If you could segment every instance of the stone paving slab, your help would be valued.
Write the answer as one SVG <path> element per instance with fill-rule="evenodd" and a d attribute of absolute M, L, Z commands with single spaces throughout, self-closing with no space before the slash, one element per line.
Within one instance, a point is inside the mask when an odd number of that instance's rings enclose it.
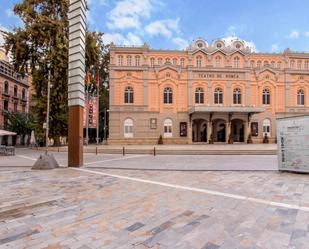
<path fill-rule="evenodd" d="M 13 168 L 0 173 L 0 243 L 0 248 L 153 248 L 210 248 L 221 249 L 242 248 L 271 249 L 275 248 L 286 249 L 307 249 L 309 241 L 309 212 L 293 208 L 285 208 L 267 204 L 175 188 L 144 182 L 137 182 L 124 177 L 129 177 L 220 191 L 227 193 L 262 198 L 269 201 L 280 201 L 289 204 L 307 205 L 309 198 L 308 176 L 299 174 L 268 172 L 173 172 L 106 170 L 96 170 L 92 172 L 84 172 L 65 168 L 48 171 L 33 171 Z M 102 175 L 98 173 L 121 174 L 124 178 Z"/>

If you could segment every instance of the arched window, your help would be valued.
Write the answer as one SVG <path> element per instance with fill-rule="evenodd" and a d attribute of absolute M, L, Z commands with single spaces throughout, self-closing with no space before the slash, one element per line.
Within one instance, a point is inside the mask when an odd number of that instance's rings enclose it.
<path fill-rule="evenodd" d="M 131 66 L 131 56 L 129 54 L 127 57 L 127 66 Z"/>
<path fill-rule="evenodd" d="M 140 66 L 140 56 L 136 56 L 135 59 L 135 66 Z"/>
<path fill-rule="evenodd" d="M 239 88 L 235 88 L 233 92 L 233 104 L 241 104 L 241 90 Z"/>
<path fill-rule="evenodd" d="M 239 67 L 239 57 L 237 56 L 235 57 L 234 58 L 234 67 L 237 68 Z"/>
<path fill-rule="evenodd" d="M 216 56 L 215 60 L 216 66 L 216 67 L 220 67 L 221 65 L 221 57 L 220 56 Z"/>
<path fill-rule="evenodd" d="M 132 138 L 133 136 L 133 120 L 129 118 L 125 120 L 124 123 L 124 137 L 127 138 Z"/>
<path fill-rule="evenodd" d="M 255 66 L 255 61 L 253 60 L 251 60 L 250 64 L 251 68 L 254 68 Z"/>
<path fill-rule="evenodd" d="M 214 103 L 217 104 L 222 104 L 223 102 L 223 92 L 221 88 L 216 88 L 214 92 Z"/>
<path fill-rule="evenodd" d="M 281 67 L 281 62 L 279 60 L 277 63 L 277 68 L 280 69 Z"/>
<path fill-rule="evenodd" d="M 293 69 L 294 69 L 294 60 L 290 61 L 290 68 Z"/>
<path fill-rule="evenodd" d="M 162 65 L 162 58 L 158 58 L 158 64 L 161 65 Z"/>
<path fill-rule="evenodd" d="M 14 97 L 18 97 L 17 96 L 18 89 L 16 84 L 14 87 Z"/>
<path fill-rule="evenodd" d="M 123 56 L 122 55 L 118 55 L 118 66 L 122 66 L 122 65 L 123 61 L 122 63 Z"/>
<path fill-rule="evenodd" d="M 303 89 L 299 89 L 297 92 L 297 105 L 304 105 L 305 103 L 305 94 Z"/>
<path fill-rule="evenodd" d="M 166 59 L 165 63 L 168 64 L 170 64 L 170 58 L 166 58 Z"/>
<path fill-rule="evenodd" d="M 172 120 L 168 118 L 169 119 L 165 119 L 164 122 L 164 137 L 172 137 L 172 124 L 173 126 Z"/>
<path fill-rule="evenodd" d="M 270 131 L 271 123 L 269 119 L 264 119 L 263 122 L 263 137 L 264 137 L 266 133 L 267 137 L 270 137 Z"/>
<path fill-rule="evenodd" d="M 304 69 L 307 70 L 308 70 L 308 61 L 305 61 L 304 65 Z"/>
<path fill-rule="evenodd" d="M 22 99 L 25 100 L 26 98 L 26 93 L 24 87 L 22 90 Z"/>
<path fill-rule="evenodd" d="M 175 65 L 176 67 L 177 63 L 177 59 L 175 57 L 173 60 L 173 65 Z"/>
<path fill-rule="evenodd" d="M 297 63 L 297 69 L 300 70 L 302 69 L 302 61 L 299 60 Z"/>
<path fill-rule="evenodd" d="M 269 105 L 270 103 L 270 93 L 269 89 L 264 89 L 263 92 L 263 100 L 262 100 L 264 105 Z"/>
<path fill-rule="evenodd" d="M 151 67 L 153 67 L 155 63 L 155 59 L 153 57 L 152 59 L 151 57 L 150 62 Z"/>
<path fill-rule="evenodd" d="M 196 59 L 196 67 L 201 67 L 202 65 L 201 59 L 202 60 L 201 56 L 197 56 Z"/>
<path fill-rule="evenodd" d="M 195 95 L 195 103 L 198 104 L 203 104 L 204 102 L 204 92 L 203 88 L 196 88 Z"/>
<path fill-rule="evenodd" d="M 134 100 L 134 92 L 132 87 L 127 87 L 125 88 L 124 97 L 124 103 L 127 103 L 132 104 Z"/>
<path fill-rule="evenodd" d="M 264 67 L 269 65 L 269 62 L 268 61 L 264 61 Z"/>
<path fill-rule="evenodd" d="M 181 61 L 181 67 L 184 67 L 185 65 L 185 59 L 182 58 Z"/>
<path fill-rule="evenodd" d="M 8 81 L 5 81 L 4 84 L 4 93 L 8 94 L 9 92 L 9 85 Z"/>
<path fill-rule="evenodd" d="M 257 68 L 260 69 L 261 67 L 261 61 L 258 61 L 257 64 Z"/>
<path fill-rule="evenodd" d="M 271 67 L 274 68 L 275 68 L 275 61 L 271 61 Z"/>
<path fill-rule="evenodd" d="M 168 87 L 164 89 L 164 97 L 163 95 L 164 99 L 164 104 L 172 104 L 173 100 L 173 96 L 172 89 L 169 87 Z"/>

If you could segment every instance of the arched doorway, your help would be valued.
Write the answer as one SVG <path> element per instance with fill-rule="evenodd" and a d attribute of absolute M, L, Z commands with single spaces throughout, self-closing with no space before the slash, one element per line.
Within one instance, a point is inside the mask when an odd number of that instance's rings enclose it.
<path fill-rule="evenodd" d="M 201 119 L 194 119 L 192 125 L 192 142 L 207 142 L 207 120 Z"/>
<path fill-rule="evenodd" d="M 213 121 L 213 136 L 214 142 L 226 142 L 226 129 L 225 120 L 221 119 L 217 119 Z"/>
<path fill-rule="evenodd" d="M 244 121 L 240 119 L 233 119 L 231 123 L 231 131 L 233 138 L 233 142 L 244 142 Z"/>

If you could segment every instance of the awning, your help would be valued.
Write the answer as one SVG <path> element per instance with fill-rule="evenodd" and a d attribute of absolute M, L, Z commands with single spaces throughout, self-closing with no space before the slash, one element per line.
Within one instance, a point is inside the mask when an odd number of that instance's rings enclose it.
<path fill-rule="evenodd" d="M 4 130 L 0 130 L 0 136 L 12 136 L 17 135 L 17 133 Z"/>
<path fill-rule="evenodd" d="M 228 107 L 226 106 L 195 106 L 189 109 L 189 114 L 198 113 L 213 113 L 217 112 L 224 113 L 251 113 L 251 114 L 264 112 L 265 110 L 266 109 L 261 107 L 235 106 Z"/>

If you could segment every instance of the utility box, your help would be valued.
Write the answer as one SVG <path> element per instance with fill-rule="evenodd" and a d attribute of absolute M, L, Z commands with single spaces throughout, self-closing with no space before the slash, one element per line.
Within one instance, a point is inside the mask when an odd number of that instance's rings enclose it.
<path fill-rule="evenodd" d="M 287 171 L 304 172 L 309 173 L 309 115 L 304 116 L 300 116 L 281 118 L 277 118 L 276 122 L 277 132 L 278 158 L 278 162 L 279 170 L 283 171 Z"/>

